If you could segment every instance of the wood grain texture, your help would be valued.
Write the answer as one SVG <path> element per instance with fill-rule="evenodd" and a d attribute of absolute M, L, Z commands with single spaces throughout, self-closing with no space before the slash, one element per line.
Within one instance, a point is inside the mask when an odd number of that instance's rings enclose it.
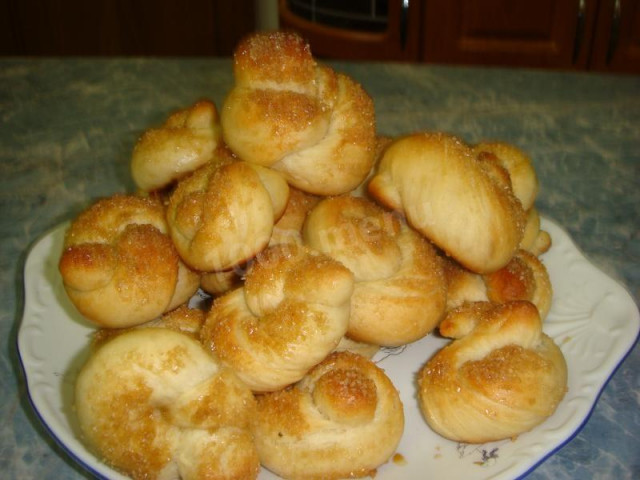
<path fill-rule="evenodd" d="M 229 56 L 240 37 L 254 29 L 255 23 L 253 0 L 236 0 L 229 2 L 218 0 L 191 0 L 187 3 L 173 0 L 98 0 L 87 2 L 79 0 L 54 1 L 20 0 L 2 0 L 0 27 L 0 55 L 61 56 Z"/>

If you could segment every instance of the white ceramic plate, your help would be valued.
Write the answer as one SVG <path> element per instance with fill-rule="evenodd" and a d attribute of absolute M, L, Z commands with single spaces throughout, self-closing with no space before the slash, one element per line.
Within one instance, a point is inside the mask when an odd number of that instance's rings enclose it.
<path fill-rule="evenodd" d="M 376 480 L 397 479 L 422 479 L 428 471 L 430 478 L 509 479 L 524 475 L 572 438 L 587 420 L 603 387 L 634 344 L 640 328 L 640 316 L 633 300 L 624 288 L 591 265 L 577 249 L 567 234 L 551 220 L 543 219 L 542 227 L 552 235 L 553 246 L 542 258 L 549 272 L 554 289 L 554 300 L 543 330 L 561 347 L 567 361 L 569 374 L 568 393 L 552 417 L 532 431 L 514 440 L 481 445 L 464 445 L 445 440 L 431 431 L 422 418 L 416 402 L 414 383 L 416 372 L 433 353 L 445 344 L 445 340 L 432 336 L 400 349 L 381 352 L 375 357 L 399 389 L 405 409 L 406 429 L 396 457 L 378 469 Z M 74 309 L 63 290 L 57 268 L 65 225 L 61 225 L 39 240 L 31 250 L 25 265 L 25 309 L 18 337 L 18 347 L 32 404 L 51 434 L 73 458 L 98 477 L 113 479 L 125 478 L 102 463 L 82 444 L 72 408 L 72 395 L 75 376 L 86 357 L 89 337 L 93 329 Z M 259 480 L 276 479 L 275 474 L 262 470 Z"/>

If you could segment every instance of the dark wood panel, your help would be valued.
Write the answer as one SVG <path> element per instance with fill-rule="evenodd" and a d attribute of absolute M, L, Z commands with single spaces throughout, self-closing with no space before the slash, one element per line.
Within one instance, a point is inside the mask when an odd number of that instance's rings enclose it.
<path fill-rule="evenodd" d="M 178 0 L 67 0 L 63 1 L 47 0 L 2 0 L 3 25 L 10 24 L 9 29 L 2 33 L 1 55 L 152 55 L 165 56 L 206 55 L 230 55 L 239 38 L 255 28 L 254 0 L 236 0 L 229 2 L 222 0 L 190 0 L 186 2 Z"/>
<path fill-rule="evenodd" d="M 240 39 L 254 30 L 256 26 L 255 0 L 214 0 L 214 40 L 217 55 L 231 55 Z"/>
<path fill-rule="evenodd" d="M 440 63 L 583 69 L 603 71 L 640 73 L 640 0 L 417 0 L 409 2 L 409 11 L 403 10 L 403 0 L 389 0 L 387 28 L 375 33 L 322 26 L 297 17 L 286 10 L 284 0 L 280 0 L 282 27 L 296 29 L 311 42 L 313 53 L 319 57 L 365 60 L 392 60 Z M 0 55 L 56 56 L 79 55 L 230 56 L 240 38 L 255 29 L 255 0 L 59 0 L 0 0 Z"/>
<path fill-rule="evenodd" d="M 575 0 L 435 0 L 427 2 L 424 12 L 424 37 L 423 60 L 429 62 L 460 63 L 546 67 L 561 67 L 580 66 L 586 64 L 586 57 L 580 56 L 575 47 L 577 38 L 587 21 L 591 21 L 592 14 L 585 11 L 580 15 L 580 2 Z"/>
<path fill-rule="evenodd" d="M 592 70 L 617 72 L 640 73 L 640 0 L 602 0 L 600 4 L 590 66 Z"/>

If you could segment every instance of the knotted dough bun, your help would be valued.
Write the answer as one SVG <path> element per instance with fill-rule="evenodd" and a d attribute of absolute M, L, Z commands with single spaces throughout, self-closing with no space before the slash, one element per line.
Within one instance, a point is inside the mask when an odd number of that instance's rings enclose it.
<path fill-rule="evenodd" d="M 199 341 L 199 333 L 201 328 L 204 323 L 205 316 L 204 311 L 198 308 L 192 308 L 186 303 L 174 309 L 151 321 L 131 327 L 114 329 L 115 328 L 102 328 L 97 330 L 92 334 L 91 341 L 91 348 L 96 348 L 107 341 L 132 329 L 157 328 L 162 328 L 172 330 L 189 336 Z"/>
<path fill-rule="evenodd" d="M 146 130 L 137 142 L 132 153 L 131 170 L 133 180 L 140 189 L 147 192 L 164 188 L 205 164 L 213 158 L 214 152 L 221 144 L 222 138 L 217 109 L 211 100 L 202 100 L 189 107 L 182 109 L 170 115 L 162 126 Z"/>
<path fill-rule="evenodd" d="M 534 304 L 538 310 L 541 320 L 546 319 L 552 303 L 553 291 L 551 281 L 546 268 L 539 258 L 526 250 L 519 250 L 505 267 L 495 272 L 484 275 L 484 282 L 487 288 L 487 299 L 494 303 L 505 303 L 517 300 L 527 300 Z"/>
<path fill-rule="evenodd" d="M 567 371 L 564 356 L 553 340 L 542 332 L 540 318 L 534 305 L 524 300 L 496 305 L 485 303 L 467 304 L 449 313 L 440 326 L 441 335 L 455 339 L 431 358 L 418 374 L 418 387 L 419 405 L 429 426 L 437 433 L 451 440 L 468 443 L 481 443 L 516 437 L 541 423 L 553 413 L 564 396 L 567 388 Z"/>
<path fill-rule="evenodd" d="M 309 210 L 319 201 L 320 197 L 306 193 L 292 186 L 289 190 L 289 197 L 284 211 L 279 219 L 275 222 L 269 242 L 270 246 L 283 243 L 293 243 L 302 244 L 301 232 L 303 223 Z M 242 276 L 244 272 L 242 268 L 231 269 L 233 270 L 208 272 L 201 274 L 201 288 L 210 295 L 219 296 L 242 285 Z"/>
<path fill-rule="evenodd" d="M 273 234 L 270 241 L 270 245 L 282 243 L 302 243 L 302 229 L 305 221 L 308 214 L 322 198 L 318 196 L 307 193 L 293 187 L 290 190 L 290 196 L 285 210 L 283 214 L 274 226 Z"/>
<path fill-rule="evenodd" d="M 187 335 L 165 328 L 144 328 L 127 331 L 107 341 L 94 351 L 81 369 L 75 387 L 75 405 L 80 427 L 85 440 L 105 462 L 134 479 L 154 478 L 192 480 L 258 478 L 259 462 L 250 430 L 256 411 L 255 401 L 251 392 L 231 371 L 223 367 L 194 339 Z"/>
<path fill-rule="evenodd" d="M 235 268 L 231 270 L 206 272 L 202 273 L 201 277 L 200 288 L 205 292 L 213 296 L 218 296 L 223 294 L 242 285 L 242 278 L 243 268 Z"/>
<path fill-rule="evenodd" d="M 344 195 L 324 199 L 310 211 L 303 228 L 303 237 L 305 244 L 334 258 L 350 269 L 354 275 L 354 290 L 351 300 L 351 313 L 347 335 L 357 341 L 386 346 L 399 346 L 418 340 L 434 329 L 444 313 L 446 304 L 446 283 L 440 258 L 431 244 L 396 215 L 385 210 L 366 198 Z"/>
<path fill-rule="evenodd" d="M 552 242 L 551 236 L 548 232 L 541 229 L 540 216 L 538 211 L 534 206 L 527 211 L 527 215 L 525 228 L 523 238 L 521 242 L 520 248 L 528 251 L 536 255 L 540 255 L 548 251 L 551 246 Z"/>
<path fill-rule="evenodd" d="M 399 444 L 404 428 L 403 407 L 397 391 L 385 373 L 371 361 L 357 354 L 343 352 L 332 354 L 294 386 L 280 391 L 257 396 L 258 410 L 255 432 L 255 442 L 261 462 L 268 469 L 287 479 L 333 479 L 362 477 L 371 474 L 391 457 Z"/>
<path fill-rule="evenodd" d="M 473 149 L 476 155 L 482 159 L 495 162 L 507 170 L 512 189 L 514 194 L 521 203 L 523 210 L 528 211 L 533 206 L 539 190 L 539 182 L 533 165 L 529 157 L 520 149 L 514 145 L 505 142 L 497 141 L 485 141 L 474 145 Z"/>
<path fill-rule="evenodd" d="M 168 235 L 163 206 L 159 202 L 146 198 L 118 194 L 98 201 L 81 213 L 72 223 L 66 233 L 63 250 L 59 265 L 64 287 L 71 301 L 87 319 L 103 327 L 121 328 L 135 325 L 149 321 L 187 301 L 197 290 L 200 277 L 182 262 Z"/>
<path fill-rule="evenodd" d="M 480 161 L 471 148 L 456 137 L 442 133 L 419 133 L 397 139 L 386 148 L 377 170 L 368 187 L 370 194 L 384 205 L 403 212 L 410 224 L 465 267 L 477 273 L 487 273 L 503 267 L 511 258 L 520 245 L 525 225 L 525 212 L 511 189 L 508 172 L 494 162 Z"/>
<path fill-rule="evenodd" d="M 167 209 L 167 219 L 172 240 L 184 261 L 194 269 L 205 272 L 229 270 L 251 258 L 268 245 L 275 223 L 286 207 L 289 191 L 288 185 L 280 174 L 264 167 L 237 160 L 224 150 L 218 150 L 214 159 L 180 182 L 170 197 Z"/>
<path fill-rule="evenodd" d="M 546 267 L 537 256 L 525 250 L 519 250 L 509 262 L 501 269 L 485 275 L 476 274 L 462 267 L 452 260 L 446 260 L 445 269 L 447 281 L 447 310 L 458 307 L 465 303 L 479 301 L 490 301 L 494 303 L 504 303 L 516 300 L 526 300 L 531 302 L 536 306 L 543 321 L 547 316 L 551 306 L 553 293 L 552 286 Z"/>
<path fill-rule="evenodd" d="M 291 185 L 312 194 L 333 195 L 348 192 L 360 184 L 371 170 L 375 153 L 375 115 L 373 102 L 360 85 L 350 78 L 327 67 L 318 65 L 312 55 L 308 44 L 298 34 L 281 32 L 261 32 L 249 36 L 239 43 L 234 53 L 234 68 L 235 84 L 225 100 L 221 110 L 221 121 L 224 140 L 237 155 L 244 160 L 281 171 Z"/>
<path fill-rule="evenodd" d="M 530 159 L 524 152 L 514 145 L 504 142 L 496 141 L 490 142 L 486 141 L 476 144 L 473 148 L 478 158 L 483 161 L 494 162 L 503 167 L 508 173 L 513 193 L 517 197 L 526 213 L 526 224 L 520 248 L 527 250 L 536 255 L 546 252 L 550 248 L 551 240 L 548 232 L 540 230 L 540 221 L 539 214 L 534 204 L 539 190 L 539 181 L 533 165 Z"/>
<path fill-rule="evenodd" d="M 201 341 L 225 364 L 232 368 L 253 391 L 273 391 L 300 380 L 310 368 L 318 363 L 336 348 L 346 332 L 349 320 L 350 300 L 353 289 L 353 276 L 347 268 L 329 257 L 294 244 L 280 244 L 269 248 L 262 252 L 251 265 L 246 275 L 244 286 L 215 299 L 201 332 Z"/>

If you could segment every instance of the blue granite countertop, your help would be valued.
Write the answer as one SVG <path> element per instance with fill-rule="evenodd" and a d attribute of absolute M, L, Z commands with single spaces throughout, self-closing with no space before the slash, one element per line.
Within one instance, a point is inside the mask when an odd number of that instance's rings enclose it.
<path fill-rule="evenodd" d="M 220 105 L 233 80 L 229 59 L 0 59 L 0 222 L 1 242 L 0 335 L 4 340 L 0 352 L 0 469 L 4 478 L 37 479 L 76 479 L 89 477 L 50 437 L 30 406 L 17 352 L 16 338 L 24 305 L 23 269 L 29 246 L 48 229 L 74 216 L 96 198 L 134 189 L 129 172 L 130 153 L 141 130 L 161 122 L 169 112 L 206 96 Z M 393 64 L 335 63 L 335 68 L 350 75 L 363 84 L 376 103 L 378 131 L 391 136 L 421 130 L 445 130 L 472 142 L 490 138 L 513 142 L 531 155 L 542 184 L 537 203 L 539 211 L 561 223 L 592 263 L 627 288 L 638 306 L 640 302 L 640 77 L 571 73 Z M 584 428 L 562 448 L 528 475 L 532 479 L 640 479 L 640 349 L 634 348 L 608 383 Z"/>

